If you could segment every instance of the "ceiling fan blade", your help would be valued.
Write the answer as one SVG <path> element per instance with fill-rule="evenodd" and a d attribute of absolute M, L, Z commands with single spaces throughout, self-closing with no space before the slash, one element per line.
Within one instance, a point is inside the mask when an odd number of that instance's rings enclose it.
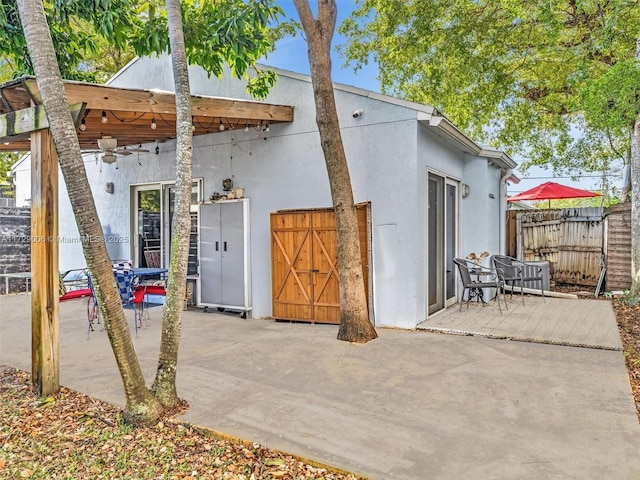
<path fill-rule="evenodd" d="M 128 148 L 128 151 L 132 152 L 141 153 L 148 153 L 151 151 L 147 149 L 134 147 L 135 148 Z"/>
<path fill-rule="evenodd" d="M 127 156 L 132 154 L 132 151 L 128 149 L 123 149 L 121 150 L 116 150 L 114 153 L 118 155 L 120 155 Z"/>

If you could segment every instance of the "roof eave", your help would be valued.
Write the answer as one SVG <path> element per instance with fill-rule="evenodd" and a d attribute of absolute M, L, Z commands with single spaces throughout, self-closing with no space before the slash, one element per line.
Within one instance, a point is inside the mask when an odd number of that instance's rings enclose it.
<path fill-rule="evenodd" d="M 513 169 L 517 166 L 517 163 L 508 155 L 503 151 L 487 147 L 482 147 L 479 153 L 479 155 L 487 158 L 493 161 L 502 168 Z"/>

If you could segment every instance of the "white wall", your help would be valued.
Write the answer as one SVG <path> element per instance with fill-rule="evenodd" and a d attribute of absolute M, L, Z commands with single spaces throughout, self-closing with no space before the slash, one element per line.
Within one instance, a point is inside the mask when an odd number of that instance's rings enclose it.
<path fill-rule="evenodd" d="M 461 251 L 493 243 L 486 224 L 483 234 L 464 235 L 481 226 L 477 219 L 493 222 L 485 209 L 498 207 L 498 196 L 492 205 L 488 202 L 487 190 L 499 187 L 490 185 L 496 179 L 488 177 L 487 160 L 467 157 L 455 146 L 434 134 L 432 128 L 419 125 L 416 110 L 403 105 L 380 101 L 366 92 L 335 90 L 338 112 L 356 202 L 371 201 L 373 295 L 376 326 L 413 328 L 424 319 L 426 308 L 426 203 L 427 169 L 431 168 L 471 184 L 471 196 L 461 202 Z M 235 185 L 245 187 L 245 196 L 251 199 L 251 249 L 254 316 L 271 316 L 270 213 L 281 209 L 324 207 L 332 205 L 325 165 L 316 126 L 312 86 L 306 77 L 281 75 L 267 102 L 294 106 L 294 123 L 272 125 L 269 132 L 244 132 L 244 128 L 194 138 L 194 178 L 204 178 L 205 198 L 215 191 L 222 191 L 222 179 L 232 177 Z M 155 145 L 146 145 L 152 152 L 121 158 L 116 165 L 96 164 L 92 156 L 85 163 L 102 224 L 106 233 L 117 238 L 130 238 L 130 188 L 135 184 L 174 180 L 175 140 L 159 144 L 159 154 L 155 155 Z M 114 79 L 110 85 L 134 88 L 173 90 L 170 60 L 164 58 L 141 59 Z M 243 81 L 209 78 L 200 69 L 191 69 L 191 85 L 194 94 L 247 98 Z M 62 244 L 60 249 L 61 269 L 83 267 L 82 253 L 78 244 Z M 68 199 L 60 199 L 61 234 L 77 235 Z M 114 258 L 129 258 L 133 256 L 132 243 L 111 243 L 108 248 Z M 106 182 L 114 182 L 114 194 L 105 192 Z M 351 115 L 358 108 L 365 112 L 357 119 Z"/>
<path fill-rule="evenodd" d="M 12 172 L 14 175 L 15 197 L 15 207 L 25 207 L 30 206 L 31 200 L 31 178 L 30 155 L 25 155 L 12 167 Z"/>
<path fill-rule="evenodd" d="M 215 191 L 222 191 L 222 179 L 232 177 L 235 185 L 245 187 L 245 194 L 251 201 L 252 292 L 255 316 L 270 316 L 271 305 L 270 213 L 280 209 L 324 207 L 332 205 L 326 169 L 315 122 L 315 111 L 311 82 L 282 76 L 266 102 L 291 105 L 296 110 L 294 123 L 272 125 L 269 132 L 235 130 L 194 138 L 194 177 L 203 177 L 205 198 Z M 377 324 L 410 328 L 416 325 L 415 302 L 407 300 L 402 292 L 417 291 L 415 247 L 416 230 L 415 201 L 416 114 L 414 110 L 377 101 L 362 95 L 336 90 L 343 139 L 351 173 L 355 201 L 372 201 L 374 304 Z M 117 235 L 129 235 L 129 185 L 138 183 L 168 181 L 175 177 L 173 165 L 175 142 L 160 144 L 160 154 L 149 153 L 140 155 L 141 168 L 134 155 L 119 160 L 117 171 L 114 165 L 103 165 L 100 173 L 92 162 L 87 162 L 103 225 Z M 170 62 L 166 59 L 144 59 L 117 77 L 110 85 L 171 90 L 172 86 Z M 247 98 L 241 81 L 209 79 L 198 70 L 192 70 L 192 91 L 197 94 Z M 111 195 L 104 191 L 105 182 L 114 182 L 115 193 Z M 358 119 L 351 116 L 357 108 L 365 112 Z"/>
<path fill-rule="evenodd" d="M 467 232 L 473 232 L 473 235 L 462 235 L 460 245 L 460 256 L 464 257 L 471 252 L 479 253 L 485 251 L 495 254 L 500 252 L 500 171 L 497 167 L 493 167 L 485 158 L 467 156 L 464 171 L 464 182 L 470 186 L 470 195 L 462 200 L 462 212 L 460 221 Z"/>

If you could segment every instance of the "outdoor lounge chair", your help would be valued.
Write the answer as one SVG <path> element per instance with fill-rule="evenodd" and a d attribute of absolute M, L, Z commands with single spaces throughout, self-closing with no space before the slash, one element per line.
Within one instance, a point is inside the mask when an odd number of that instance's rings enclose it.
<path fill-rule="evenodd" d="M 491 263 L 497 270 L 501 271 L 502 276 L 504 281 L 504 285 L 510 285 L 510 298 L 512 298 L 513 292 L 516 287 L 520 285 L 520 290 L 523 306 L 524 304 L 524 294 L 525 282 L 540 282 L 540 290 L 544 302 L 544 285 L 542 273 L 542 268 L 537 265 L 524 262 L 508 256 L 500 255 L 493 255 L 491 258 Z"/>
<path fill-rule="evenodd" d="M 457 266 L 462 281 L 463 289 L 460 305 L 460 312 L 462 309 L 462 303 L 464 300 L 465 293 L 467 293 L 467 309 L 471 299 L 474 298 L 482 303 L 483 307 L 485 305 L 483 288 L 496 288 L 496 294 L 494 298 L 498 306 L 500 313 L 502 313 L 499 297 L 500 291 L 503 291 L 503 281 L 499 271 L 492 268 L 483 267 L 467 260 L 460 258 L 454 258 L 453 261 Z M 506 304 L 505 299 L 505 307 L 508 308 Z"/>

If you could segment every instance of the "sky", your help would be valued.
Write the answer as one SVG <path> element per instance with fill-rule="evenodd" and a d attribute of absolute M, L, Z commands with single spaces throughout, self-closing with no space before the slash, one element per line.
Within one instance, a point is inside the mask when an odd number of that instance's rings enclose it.
<path fill-rule="evenodd" d="M 261 63 L 278 68 L 304 74 L 310 74 L 306 42 L 301 34 L 293 38 L 289 37 L 280 40 L 276 45 L 276 50 L 268 55 Z M 345 38 L 336 33 L 332 45 L 332 77 L 334 82 L 341 83 L 373 91 L 380 92 L 380 86 L 377 77 L 378 72 L 377 67 L 373 62 L 354 73 L 353 66 L 344 66 L 344 62 L 335 51 L 336 45 L 343 43 Z M 601 181 L 598 176 L 591 174 L 575 181 L 569 178 L 551 178 L 551 170 L 545 170 L 541 168 L 531 168 L 525 173 L 516 169 L 514 173 L 521 179 L 519 184 L 508 185 L 508 194 L 512 195 L 536 186 L 547 181 L 551 181 L 587 190 L 599 190 Z M 338 12 L 337 26 L 343 20 L 349 16 L 356 6 L 355 0 L 337 0 Z M 292 0 L 277 0 L 277 4 L 283 8 L 286 18 L 293 18 L 297 20 L 298 16 Z M 614 185 L 621 186 L 621 178 L 612 178 Z M 311 7 L 315 9 L 316 0 L 309 0 Z M 513 160 L 519 163 L 523 160 L 514 155 Z"/>

